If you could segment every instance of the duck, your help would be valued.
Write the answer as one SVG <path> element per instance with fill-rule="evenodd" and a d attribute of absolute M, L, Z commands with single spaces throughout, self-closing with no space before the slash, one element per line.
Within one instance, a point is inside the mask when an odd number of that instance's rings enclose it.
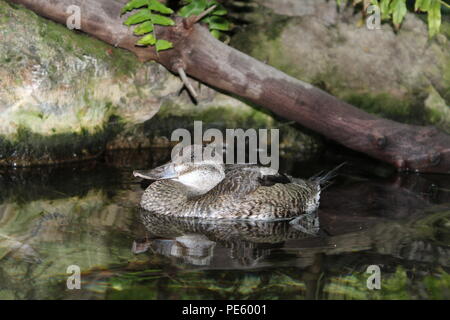
<path fill-rule="evenodd" d="M 181 153 L 173 153 L 172 160 L 165 164 L 149 170 L 133 170 L 134 177 L 155 181 L 145 189 L 139 205 L 145 210 L 154 214 L 177 217 L 211 219 L 270 221 L 292 219 L 316 211 L 319 206 L 320 196 L 323 186 L 333 177 L 338 167 L 324 175 L 319 174 L 307 179 L 294 178 L 286 174 L 279 173 L 275 169 L 254 164 L 224 164 L 222 157 L 206 157 L 198 161 L 193 161 L 194 145 L 183 148 Z"/>

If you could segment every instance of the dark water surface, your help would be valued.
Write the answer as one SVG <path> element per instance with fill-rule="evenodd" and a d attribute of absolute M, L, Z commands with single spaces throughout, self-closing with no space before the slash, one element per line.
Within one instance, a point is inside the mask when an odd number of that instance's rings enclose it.
<path fill-rule="evenodd" d="M 102 161 L 57 167 L 45 167 L 30 169 L 0 169 L 0 299 L 446 299 L 450 298 L 450 176 L 439 175 L 396 174 L 390 168 L 365 160 L 333 155 L 333 162 L 324 157 L 297 162 L 287 157 L 281 161 L 282 171 L 304 178 L 347 161 L 335 183 L 323 192 L 318 216 L 304 216 L 294 224 L 287 222 L 231 222 L 215 223 L 198 220 L 161 218 L 147 215 L 137 208 L 145 185 L 131 176 L 132 170 L 153 167 L 169 159 L 169 151 L 152 149 L 140 152 L 123 152 L 110 154 Z M 67 267 L 74 264 L 81 268 L 81 290 L 67 290 Z M 369 275 L 366 271 L 369 265 L 379 265 L 381 272 L 381 290 L 368 290 L 366 281 Z"/>

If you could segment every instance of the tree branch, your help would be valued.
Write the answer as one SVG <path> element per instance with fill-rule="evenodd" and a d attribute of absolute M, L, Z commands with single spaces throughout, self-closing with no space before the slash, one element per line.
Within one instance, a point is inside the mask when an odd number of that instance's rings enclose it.
<path fill-rule="evenodd" d="M 204 17 L 216 9 L 217 5 L 214 5 L 207 9 L 197 16 L 193 16 L 186 19 L 187 22 L 186 23 L 185 27 L 189 29 L 196 23 L 203 19 Z"/>

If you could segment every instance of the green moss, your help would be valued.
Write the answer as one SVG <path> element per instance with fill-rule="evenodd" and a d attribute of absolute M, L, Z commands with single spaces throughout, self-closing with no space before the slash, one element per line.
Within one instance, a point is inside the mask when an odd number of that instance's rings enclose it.
<path fill-rule="evenodd" d="M 450 40 L 450 17 L 445 18 L 445 16 L 442 20 L 440 28 L 440 32 L 444 35 Z"/>
<path fill-rule="evenodd" d="M 10 18 L 10 16 L 6 10 L 2 5 L 0 2 L 0 24 L 3 24 L 9 22 Z"/>
<path fill-rule="evenodd" d="M 444 66 L 443 71 L 444 86 L 445 86 L 444 90 L 442 90 L 441 94 L 444 99 L 447 103 L 449 106 L 450 104 L 450 59 L 448 59 L 447 64 Z"/>
<path fill-rule="evenodd" d="M 281 34 L 283 30 L 292 18 L 292 17 L 277 14 L 271 9 L 264 6 L 259 6 L 246 13 L 242 20 L 248 21 L 250 26 L 256 26 L 258 30 L 260 30 L 267 35 L 269 40 L 277 39 Z"/>
<path fill-rule="evenodd" d="M 387 118 L 398 121 L 408 122 L 413 119 L 414 119 L 409 101 L 397 99 L 387 94 L 351 94 L 344 98 L 349 103 L 358 107 L 370 113 L 378 115 Z"/>
<path fill-rule="evenodd" d="M 112 116 L 107 124 L 102 128 L 97 128 L 93 133 L 91 129 L 81 128 L 80 132 L 58 133 L 48 136 L 46 136 L 31 132 L 27 127 L 19 127 L 16 134 L 11 137 L 0 136 L 0 165 L 26 166 L 40 164 L 51 164 L 63 162 L 77 161 L 92 158 L 97 156 L 104 150 L 106 142 L 116 135 L 123 129 L 123 122 L 116 116 Z"/>
<path fill-rule="evenodd" d="M 172 132 L 176 129 L 181 128 L 185 128 L 193 134 L 193 127 L 194 121 L 203 121 L 203 131 L 212 128 L 220 129 L 224 135 L 226 128 L 241 128 L 245 130 L 250 128 L 259 129 L 280 129 L 280 147 L 285 150 L 293 150 L 302 151 L 313 154 L 321 144 L 319 138 L 305 133 L 299 127 L 292 123 L 284 123 L 261 111 L 250 108 L 244 110 L 240 108 L 236 108 L 224 106 L 208 107 L 204 109 L 194 108 L 184 108 L 171 102 L 167 102 L 162 105 L 159 113 L 149 120 L 144 125 L 144 132 L 150 139 L 163 136 L 170 139 Z"/>
<path fill-rule="evenodd" d="M 305 81 L 312 82 L 305 73 L 300 64 L 293 63 L 291 59 L 286 59 L 286 48 L 283 41 L 280 37 L 283 31 L 294 18 L 279 16 L 272 14 L 267 22 L 263 24 L 257 24 L 246 27 L 245 31 L 235 35 L 232 40 L 231 45 L 236 48 L 261 61 L 263 61 L 291 76 Z"/>
<path fill-rule="evenodd" d="M 208 107 L 203 109 L 193 108 L 184 108 L 170 101 L 163 103 L 159 112 L 155 117 L 160 120 L 149 120 L 149 123 L 157 122 L 164 124 L 168 121 L 172 121 L 175 119 L 179 119 L 175 122 L 181 121 L 188 126 L 192 126 L 194 120 L 200 120 L 214 127 L 221 129 L 240 127 L 262 127 L 273 127 L 275 124 L 273 118 L 263 112 L 249 108 L 246 110 L 224 106 Z"/>
<path fill-rule="evenodd" d="M 266 32 L 265 33 L 269 41 L 270 40 L 274 40 L 279 38 L 282 33 L 284 29 L 288 24 L 291 19 L 292 18 L 280 15 L 277 15 L 272 13 L 272 15 L 271 13 L 268 20 L 267 18 L 269 14 L 267 14 L 263 15 L 264 19 L 263 21 Z"/>
<path fill-rule="evenodd" d="M 7 4 L 3 1 L 0 1 L 0 12 L 2 12 L 2 17 L 13 17 L 16 24 L 21 22 L 34 25 L 37 29 L 37 33 L 43 40 L 47 42 L 50 47 L 61 48 L 66 52 L 70 52 L 80 57 L 87 55 L 107 63 L 112 66 L 115 71 L 119 76 L 123 74 L 133 74 L 141 64 L 132 53 L 122 49 L 116 48 L 80 32 L 72 31 L 62 25 L 40 17 L 31 11 L 23 8 L 22 6 L 12 6 Z M 0 23 L 8 22 L 1 20 Z"/>

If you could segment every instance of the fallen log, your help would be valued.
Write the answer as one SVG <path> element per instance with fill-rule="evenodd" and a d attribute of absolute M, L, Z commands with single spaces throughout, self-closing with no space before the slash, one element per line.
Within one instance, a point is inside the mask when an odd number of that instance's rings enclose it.
<path fill-rule="evenodd" d="M 241 97 L 251 102 L 266 108 L 278 115 L 294 121 L 325 136 L 349 148 L 393 165 L 400 171 L 450 173 L 450 136 L 433 127 L 416 126 L 399 123 L 369 114 L 309 84 L 294 78 L 239 51 L 215 39 L 203 25 L 190 23 L 187 19 L 177 17 L 175 27 L 158 27 L 156 31 L 158 38 L 170 40 L 175 48 L 157 53 L 153 49 L 134 46 L 137 39 L 132 33 L 132 29 L 123 25 L 124 17 L 120 17 L 120 10 L 128 0 L 7 0 L 14 3 L 20 4 L 40 15 L 65 25 L 70 14 L 67 10 L 69 6 L 76 5 L 81 8 L 81 31 L 91 35 L 112 45 L 132 51 L 141 61 L 154 60 L 176 74 L 183 73 L 211 86 Z"/>

